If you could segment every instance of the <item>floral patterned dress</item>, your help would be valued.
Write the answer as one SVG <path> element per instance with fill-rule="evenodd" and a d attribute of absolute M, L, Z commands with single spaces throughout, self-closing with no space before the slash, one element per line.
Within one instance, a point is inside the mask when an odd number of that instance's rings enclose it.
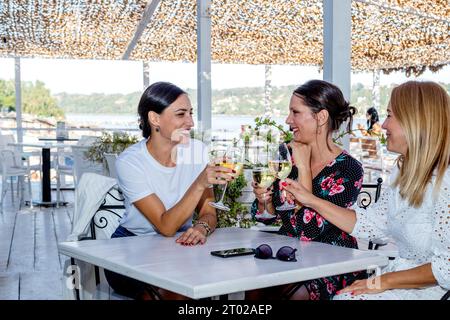
<path fill-rule="evenodd" d="M 361 164 L 344 150 L 332 161 L 313 179 L 312 184 L 314 195 L 342 207 L 351 207 L 356 201 L 361 188 L 364 174 Z M 292 211 L 276 211 L 281 218 L 282 224 L 279 233 L 292 237 L 296 237 L 303 241 L 316 241 L 351 248 L 357 248 L 357 240 L 322 217 L 319 213 L 308 207 L 302 207 L 297 212 Z M 332 299 L 337 291 L 357 280 L 366 277 L 366 272 L 357 272 L 329 277 L 304 282 L 311 300 L 326 299 Z M 281 205 L 283 198 L 280 191 L 280 184 L 278 179 L 274 184 L 272 201 L 275 207 Z M 294 166 L 288 178 L 297 179 L 299 170 Z M 257 199 L 252 206 L 252 216 L 257 213 Z"/>

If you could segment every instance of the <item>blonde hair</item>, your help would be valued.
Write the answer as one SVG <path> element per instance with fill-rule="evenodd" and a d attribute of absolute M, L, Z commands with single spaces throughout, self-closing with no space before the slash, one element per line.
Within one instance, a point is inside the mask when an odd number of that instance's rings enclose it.
<path fill-rule="evenodd" d="M 410 205 L 417 208 L 422 204 L 427 186 L 433 174 L 436 173 L 435 186 L 433 192 L 435 196 L 439 189 L 446 170 L 450 161 L 450 98 L 447 92 L 439 85 L 433 82 L 427 82 L 409 81 L 393 89 L 390 100 L 391 109 L 403 130 L 405 135 L 408 149 L 405 155 L 400 157 L 398 162 L 400 171 L 394 183 L 399 188 L 402 198 L 407 199 Z"/>

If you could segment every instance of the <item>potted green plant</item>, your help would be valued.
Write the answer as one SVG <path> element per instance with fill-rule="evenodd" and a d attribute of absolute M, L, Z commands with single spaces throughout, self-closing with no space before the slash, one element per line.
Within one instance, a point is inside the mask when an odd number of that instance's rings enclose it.
<path fill-rule="evenodd" d="M 254 119 L 255 125 L 255 131 L 259 131 L 261 127 L 265 126 L 270 127 L 272 127 L 278 130 L 281 135 L 281 140 L 287 143 L 291 141 L 293 138 L 293 133 L 290 131 L 286 131 L 283 127 L 283 126 L 278 124 L 273 120 L 267 117 L 263 118 L 264 117 L 257 117 Z M 274 135 L 272 131 L 268 130 L 266 134 L 265 140 L 270 143 L 275 142 L 274 139 Z"/>
<path fill-rule="evenodd" d="M 88 149 L 85 153 L 87 159 L 99 163 L 103 165 L 106 173 L 106 165 L 104 161 L 104 153 L 114 153 L 119 154 L 123 151 L 128 147 L 138 142 L 138 137 L 129 134 L 125 132 L 112 132 L 114 133 L 103 132 L 101 136 L 97 138 L 94 142 Z"/>

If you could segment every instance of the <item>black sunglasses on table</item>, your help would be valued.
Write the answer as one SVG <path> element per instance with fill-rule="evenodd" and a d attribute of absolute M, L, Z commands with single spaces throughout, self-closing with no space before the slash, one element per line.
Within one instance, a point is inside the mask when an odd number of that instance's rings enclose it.
<path fill-rule="evenodd" d="M 282 261 L 295 262 L 298 260 L 295 257 L 295 252 L 298 250 L 288 246 L 284 246 L 280 248 L 277 252 L 275 257 L 273 257 L 273 252 L 271 247 L 267 244 L 262 244 L 256 248 L 254 257 L 256 258 L 263 259 L 277 259 Z"/>

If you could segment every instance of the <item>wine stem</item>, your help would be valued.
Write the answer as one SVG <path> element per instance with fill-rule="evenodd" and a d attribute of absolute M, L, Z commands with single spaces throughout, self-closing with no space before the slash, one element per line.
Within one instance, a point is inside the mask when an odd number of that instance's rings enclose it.
<path fill-rule="evenodd" d="M 287 202 L 287 194 L 285 189 L 283 189 L 282 193 L 283 191 L 283 195 L 284 199 L 283 204 Z"/>
<path fill-rule="evenodd" d="M 226 183 L 222 194 L 221 198 L 219 202 L 222 203 L 223 203 L 223 201 L 226 191 L 228 183 Z"/>
<path fill-rule="evenodd" d="M 265 213 L 267 211 L 266 206 L 266 193 L 263 194 L 264 200 L 264 209 L 263 213 Z"/>

